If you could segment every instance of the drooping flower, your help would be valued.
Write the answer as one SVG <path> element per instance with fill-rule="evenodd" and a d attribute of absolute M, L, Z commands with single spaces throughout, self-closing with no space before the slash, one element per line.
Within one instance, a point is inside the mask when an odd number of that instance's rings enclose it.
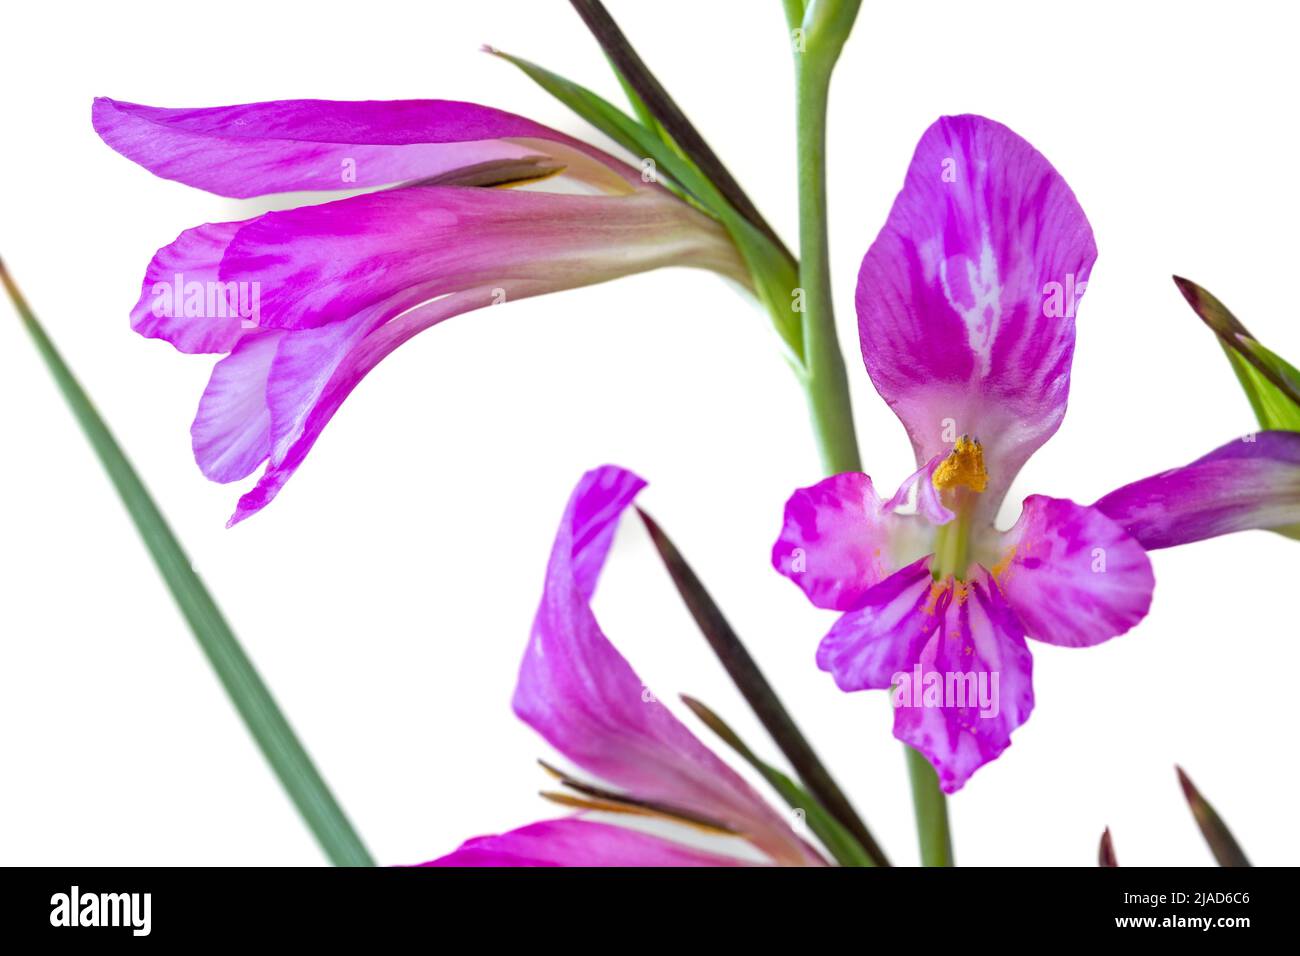
<path fill-rule="evenodd" d="M 1055 432 L 1065 413 L 1074 343 L 1074 319 L 1096 255 L 1090 224 L 1065 181 L 1032 146 L 1004 126 L 977 116 L 941 117 L 923 136 L 885 226 L 862 262 L 856 296 L 863 360 L 873 384 L 907 429 L 919 467 L 887 501 L 864 473 L 839 474 L 795 493 L 786 504 L 783 530 L 773 549 L 773 563 L 819 607 L 844 612 L 819 645 L 817 661 L 844 691 L 892 688 L 895 736 L 924 753 L 949 794 L 1002 752 L 1034 706 L 1029 638 L 1068 648 L 1095 645 L 1130 629 L 1147 614 L 1155 580 L 1146 551 L 1247 528 L 1284 529 L 1300 521 L 1300 433 L 1267 432 L 1228 444 L 1195 463 L 1125 486 L 1090 506 L 1037 494 L 1026 498 L 1015 526 L 999 532 L 993 521 L 1013 479 L 1029 457 Z"/>
<path fill-rule="evenodd" d="M 604 810 L 704 830 L 746 841 L 770 863 L 782 865 L 822 865 L 825 861 L 746 782 L 691 733 L 647 688 L 603 633 L 592 611 L 591 600 L 620 517 L 645 483 L 638 476 L 612 465 L 587 472 L 574 490 L 556 536 L 540 604 L 520 670 L 513 701 L 514 712 L 576 766 L 602 782 L 594 785 L 555 771 L 570 791 L 562 802 L 588 810 Z M 457 866 L 635 866 L 742 865 L 743 857 L 700 850 L 668 838 L 585 818 L 580 815 L 540 822 L 497 835 L 475 838 L 428 865 Z"/>
<path fill-rule="evenodd" d="M 265 507 L 292 475 L 347 395 L 377 363 L 412 336 L 450 317 L 484 306 L 599 282 L 667 265 L 704 267 L 748 284 L 741 260 L 721 227 L 633 167 L 585 143 L 519 116 L 475 104 L 447 101 L 345 102 L 293 100 L 201 109 L 163 109 L 99 98 L 93 106 L 93 126 L 107 144 L 157 175 L 235 199 L 296 191 L 374 190 L 360 195 L 187 230 L 153 257 L 132 315 L 133 329 L 188 353 L 221 353 L 191 429 L 195 456 L 204 475 L 218 482 L 234 482 L 267 465 L 256 486 L 239 500 L 231 525 Z"/>

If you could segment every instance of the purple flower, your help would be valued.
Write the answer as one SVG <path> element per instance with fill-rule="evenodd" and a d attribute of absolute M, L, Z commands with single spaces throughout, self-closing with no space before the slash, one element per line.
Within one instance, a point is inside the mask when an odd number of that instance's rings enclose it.
<path fill-rule="evenodd" d="M 885 226 L 862 262 L 856 296 L 863 359 L 874 385 L 907 428 L 919 468 L 885 501 L 865 474 L 840 474 L 796 492 L 786 504 L 784 528 L 773 550 L 773 563 L 819 607 L 844 612 L 817 649 L 817 661 L 844 691 L 893 688 L 895 736 L 925 754 L 949 794 L 1002 752 L 1034 706 L 1028 637 L 1064 647 L 1088 647 L 1125 632 L 1147 614 L 1155 579 L 1146 551 L 1248 528 L 1285 529 L 1300 522 L 1300 433 L 1268 432 L 1230 443 L 1198 461 L 1123 487 L 1090 506 L 1034 494 L 1010 531 L 997 531 L 993 522 L 1011 483 L 1028 458 L 1056 431 L 1065 413 L 1074 343 L 1074 317 L 1097 253 L 1090 225 L 1066 182 L 1032 146 L 1001 124 L 976 116 L 943 117 L 924 133 Z"/>
<path fill-rule="evenodd" d="M 631 166 L 569 136 L 521 117 L 479 105 L 448 101 L 346 102 L 295 100 L 201 109 L 161 109 L 99 98 L 93 106 L 93 126 L 108 145 L 158 175 L 225 196 L 242 198 L 274 193 L 374 188 L 362 195 L 187 230 L 157 253 L 148 267 L 131 323 L 142 336 L 164 339 L 185 353 L 224 353 L 203 396 L 192 429 L 194 453 L 204 475 L 218 482 L 239 481 L 266 463 L 258 484 L 239 500 L 231 525 L 265 507 L 292 475 L 343 400 L 373 367 L 406 340 L 441 321 L 473 309 L 670 265 L 704 266 L 748 284 L 741 261 L 722 228 Z M 568 192 L 533 190 L 541 182 Z"/>
<path fill-rule="evenodd" d="M 663 823 L 688 824 L 744 840 L 774 864 L 819 866 L 825 862 L 744 780 L 706 747 L 650 692 L 603 633 L 591 609 L 591 600 L 620 516 L 645 483 L 634 474 L 610 465 L 587 472 L 574 490 L 556 536 L 540 603 L 512 702 L 515 713 L 577 767 L 604 782 L 595 788 L 576 781 L 593 799 L 571 798 L 576 805 L 618 810 Z M 475 838 L 429 865 L 568 865 L 572 866 L 741 865 L 742 859 L 692 848 L 667 838 L 583 818 L 579 815 L 537 823 L 499 835 Z"/>

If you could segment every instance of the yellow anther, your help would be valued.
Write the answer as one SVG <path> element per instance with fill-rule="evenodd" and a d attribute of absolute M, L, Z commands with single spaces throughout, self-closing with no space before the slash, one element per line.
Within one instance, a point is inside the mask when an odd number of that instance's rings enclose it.
<path fill-rule="evenodd" d="M 933 475 L 932 482 L 937 489 L 944 490 L 960 487 L 965 487 L 977 492 L 983 492 L 987 485 L 988 476 L 984 465 L 982 448 L 979 442 L 963 435 L 956 443 L 947 458 L 938 466 Z"/>

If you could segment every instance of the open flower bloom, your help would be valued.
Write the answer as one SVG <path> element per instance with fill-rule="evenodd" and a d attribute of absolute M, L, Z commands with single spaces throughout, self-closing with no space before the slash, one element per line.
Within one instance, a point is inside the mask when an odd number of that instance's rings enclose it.
<path fill-rule="evenodd" d="M 257 485 L 240 499 L 231 525 L 264 507 L 292 475 L 342 401 L 378 362 L 413 335 L 464 311 L 670 265 L 703 266 L 747 284 L 748 277 L 732 244 L 717 224 L 629 165 L 578 140 L 521 117 L 479 105 L 448 101 L 342 102 L 295 100 L 202 109 L 154 108 L 99 98 L 93 106 L 93 126 L 108 145 L 158 175 L 225 196 L 240 198 L 287 192 L 375 188 L 372 192 L 233 222 L 211 223 L 187 230 L 153 257 L 131 318 L 134 330 L 188 353 L 224 353 L 200 402 L 192 430 L 194 453 L 204 475 L 218 482 L 236 481 L 267 465 Z"/>
<path fill-rule="evenodd" d="M 862 262 L 855 299 L 866 372 L 911 436 L 918 469 L 886 500 L 863 473 L 838 474 L 791 496 L 772 560 L 818 607 L 844 612 L 819 645 L 817 661 L 844 691 L 893 688 L 895 736 L 927 756 L 947 793 L 959 789 L 976 769 L 1000 755 L 1034 706 L 1029 638 L 1069 648 L 1094 645 L 1125 632 L 1147 614 L 1155 579 L 1146 551 L 1249 528 L 1285 529 L 1300 522 L 1300 434 L 1270 431 L 1230 443 L 1198 461 L 1123 487 L 1090 506 L 1036 494 L 1025 499 L 1019 520 L 1006 532 L 993 526 L 1000 505 L 1020 467 L 1057 429 L 1066 411 L 1076 310 L 1096 255 L 1091 227 L 1066 182 L 1032 146 L 1004 126 L 978 116 L 943 117 L 924 133 L 886 224 Z"/>
<path fill-rule="evenodd" d="M 587 473 L 575 488 L 557 533 L 540 603 L 512 702 L 516 714 L 577 767 L 601 781 L 597 785 L 554 771 L 569 792 L 552 796 L 567 805 L 700 829 L 747 842 L 767 862 L 783 865 L 821 865 L 825 861 L 743 779 L 706 747 L 650 692 L 602 632 L 590 603 L 619 519 L 644 484 L 635 474 L 607 465 Z M 469 841 L 428 865 L 632 866 L 742 865 L 743 858 L 700 850 L 668 838 L 585 818 L 583 813 Z"/>

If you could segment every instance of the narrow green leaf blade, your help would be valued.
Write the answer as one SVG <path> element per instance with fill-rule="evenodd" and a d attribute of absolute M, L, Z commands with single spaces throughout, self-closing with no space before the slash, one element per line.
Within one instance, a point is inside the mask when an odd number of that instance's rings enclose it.
<path fill-rule="evenodd" d="M 680 698 L 692 712 L 763 777 L 792 809 L 802 811 L 804 821 L 835 859 L 843 866 L 862 867 L 873 867 L 877 864 L 861 845 L 810 793 L 779 770 L 757 757 L 736 733 L 713 711 L 701 702 L 685 694 Z"/>
<path fill-rule="evenodd" d="M 793 258 L 734 177 L 644 62 L 603 5 L 599 0 L 570 0 L 573 6 L 626 83 L 635 91 L 639 100 L 681 150 L 725 198 L 726 202 L 789 258 Z"/>
<path fill-rule="evenodd" d="M 727 673 L 806 787 L 867 852 L 879 866 L 889 865 L 883 852 L 868 829 L 799 729 L 743 644 L 680 552 L 654 520 L 638 507 L 638 512 L 683 600 Z"/>
<path fill-rule="evenodd" d="M 1175 283 L 1195 312 L 1217 336 L 1262 428 L 1267 429 L 1300 431 L 1300 371 L 1262 345 L 1221 301 L 1199 285 L 1182 277 L 1174 276 Z"/>
<path fill-rule="evenodd" d="M 0 279 L 74 415 L 118 493 L 172 595 L 226 691 L 278 778 L 329 859 L 336 865 L 373 866 L 373 861 L 221 614 L 129 460 L 0 262 Z"/>
<path fill-rule="evenodd" d="M 641 125 L 655 133 L 664 143 L 672 148 L 681 158 L 686 159 L 685 153 L 673 142 L 671 137 L 647 106 L 644 101 L 613 61 L 607 58 L 610 68 L 618 81 L 630 106 Z"/>
<path fill-rule="evenodd" d="M 635 156 L 655 160 L 657 180 L 681 197 L 686 198 L 715 218 L 721 218 L 717 208 L 722 204 L 722 198 L 691 165 L 689 161 L 677 155 L 655 131 L 646 127 L 605 99 L 578 84 L 535 63 L 490 47 L 484 47 L 485 51 L 513 65 L 573 112 Z"/>
<path fill-rule="evenodd" d="M 1300 402 L 1291 396 L 1300 396 L 1300 371 L 1257 341 L 1246 335 L 1237 335 L 1237 344 L 1241 353 L 1234 352 L 1225 344 L 1225 349 L 1235 360 L 1234 369 L 1240 367 L 1239 380 L 1244 375 L 1248 377 L 1250 397 L 1262 428 L 1269 429 L 1300 431 Z M 1284 387 L 1278 388 L 1274 382 L 1281 382 Z M 1260 370 L 1266 368 L 1271 375 Z"/>
<path fill-rule="evenodd" d="M 1251 865 L 1233 835 L 1214 809 L 1204 798 L 1181 767 L 1175 766 L 1180 785 L 1197 823 L 1217 862 L 1223 867 L 1247 867 Z"/>

